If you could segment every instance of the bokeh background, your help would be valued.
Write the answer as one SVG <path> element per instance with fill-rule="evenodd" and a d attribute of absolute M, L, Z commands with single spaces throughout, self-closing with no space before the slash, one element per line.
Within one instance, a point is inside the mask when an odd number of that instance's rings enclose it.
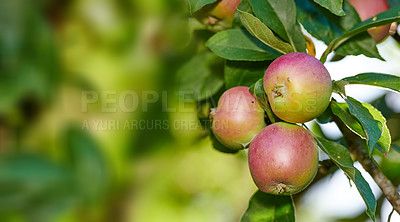
<path fill-rule="evenodd" d="M 95 222 L 156 222 L 160 221 L 217 222 L 239 221 L 247 206 L 249 198 L 256 190 L 249 173 L 246 152 L 242 151 L 235 155 L 221 153 L 213 148 L 207 132 L 197 120 L 198 105 L 193 100 L 187 99 L 176 81 L 176 72 L 195 54 L 205 49 L 198 36 L 211 36 L 211 32 L 193 32 L 194 25 L 188 19 L 187 5 L 184 0 L 33 0 L 0 0 L 0 221 L 11 222 L 70 222 L 74 221 Z M 295 197 L 297 221 L 368 221 L 362 199 L 341 171 L 334 171 Z M 361 56 L 349 57 L 337 62 L 327 62 L 327 66 L 334 80 L 362 72 L 380 72 L 400 75 L 400 44 L 391 37 L 377 47 L 386 62 Z M 365 102 L 372 102 L 386 116 L 394 144 L 400 145 L 400 97 L 394 93 L 365 86 L 349 86 L 348 94 Z M 400 184 L 400 154 L 393 149 L 386 158 L 375 154 L 380 165 L 396 185 Z M 378 216 L 385 222 L 391 208 L 369 176 L 363 172 L 378 199 Z M 341 135 L 334 124 L 319 125 L 311 121 L 308 126 L 332 139 L 339 139 Z M 313 39 L 319 57 L 326 47 L 323 43 Z M 395 214 L 392 221 L 400 221 L 400 217 Z"/>

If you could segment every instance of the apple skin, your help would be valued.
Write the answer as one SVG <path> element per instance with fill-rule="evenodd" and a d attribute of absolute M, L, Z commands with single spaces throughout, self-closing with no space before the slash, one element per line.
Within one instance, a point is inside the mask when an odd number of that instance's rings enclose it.
<path fill-rule="evenodd" d="M 248 87 L 238 86 L 225 91 L 219 100 L 217 108 L 211 111 L 210 115 L 212 122 L 211 128 L 216 138 L 226 147 L 235 150 L 244 149 L 251 141 L 258 132 L 265 127 L 264 114 L 264 110 L 259 105 L 256 100 L 250 92 Z"/>
<path fill-rule="evenodd" d="M 219 31 L 232 27 L 232 23 L 234 18 L 235 13 L 241 1 L 242 0 L 219 0 L 211 4 L 207 5 L 198 12 L 196 13 L 195 17 L 201 22 L 206 25 L 212 30 Z"/>
<path fill-rule="evenodd" d="M 355 8 L 359 15 L 362 21 L 366 20 L 372 17 L 389 9 L 390 9 L 390 7 L 389 3 L 385 0 L 349 0 L 350 4 Z M 369 33 L 375 40 L 378 43 L 385 39 L 388 35 L 390 27 L 390 24 L 386 25 L 372 28 L 368 30 Z"/>
<path fill-rule="evenodd" d="M 311 134 L 306 130 L 298 125 L 281 122 L 277 122 L 266 127 L 260 131 L 251 143 L 248 153 L 249 168 L 253 179 L 258 188 L 263 192 L 278 195 L 289 195 L 297 193 L 306 188 L 313 181 L 318 169 L 318 147 Z"/>
<path fill-rule="evenodd" d="M 332 92 L 332 81 L 329 73 L 323 64 L 318 60 L 309 54 L 296 52 L 283 55 L 272 62 L 267 69 L 265 73 L 263 82 L 265 91 L 273 112 L 281 119 L 293 123 L 303 123 L 311 120 L 317 117 L 325 111 L 329 104 Z"/>
<path fill-rule="evenodd" d="M 222 0 L 218 1 L 214 8 L 210 11 L 210 15 L 220 19 L 224 19 L 226 22 L 231 23 L 232 23 L 236 10 L 239 5 L 241 1 L 242 0 Z"/>

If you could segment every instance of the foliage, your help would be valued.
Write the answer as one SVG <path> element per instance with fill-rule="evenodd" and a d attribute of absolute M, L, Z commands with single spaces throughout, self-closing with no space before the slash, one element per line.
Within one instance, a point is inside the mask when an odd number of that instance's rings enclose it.
<path fill-rule="evenodd" d="M 224 75 L 227 89 L 235 86 L 252 84 L 250 91 L 255 97 L 260 105 L 265 111 L 269 123 L 279 121 L 270 109 L 269 104 L 262 86 L 262 76 L 269 63 L 281 55 L 292 52 L 306 52 L 306 42 L 297 21 L 314 37 L 324 42 L 328 47 L 320 59 L 322 63 L 326 62 L 328 55 L 332 52 L 342 56 L 362 54 L 366 56 L 383 60 L 378 51 L 374 40 L 366 31 L 371 28 L 400 21 L 399 7 L 396 6 L 368 20 L 362 22 L 354 8 L 347 1 L 297 0 L 287 0 L 283 1 L 273 0 L 262 1 L 250 0 L 243 0 L 237 11 L 236 16 L 239 20 L 233 28 L 218 32 L 208 39 L 206 45 L 212 52 L 226 60 Z M 363 140 L 367 147 L 371 159 L 375 149 L 386 155 L 390 152 L 391 138 L 386 119 L 377 108 L 370 104 L 360 102 L 346 94 L 345 86 L 349 84 L 360 84 L 376 86 L 399 92 L 400 77 L 393 75 L 378 73 L 365 73 L 334 82 L 334 92 L 343 97 L 345 103 L 339 103 L 332 99 L 331 106 L 324 112 L 321 123 L 327 123 L 331 121 L 333 116 L 340 119 L 343 123 Z M 367 207 L 367 215 L 375 222 L 376 201 L 369 185 L 358 170 L 353 165 L 353 161 L 347 148 L 341 144 L 319 137 L 315 137 L 320 147 L 329 157 L 354 183 L 364 200 Z M 290 198 L 278 196 L 274 196 L 257 191 L 251 199 L 248 208 L 241 221 L 283 221 L 294 221 L 293 210 Z M 271 212 L 272 208 L 281 210 Z"/>
<path fill-rule="evenodd" d="M 347 0 L 242 0 L 234 19 L 232 28 L 218 30 L 196 20 L 203 10 L 214 4 L 217 0 L 87 1 L 55 1 L 1 0 L 0 5 L 1 30 L 0 38 L 0 221 L 54 222 L 96 221 L 238 221 L 249 198 L 249 205 L 241 221 L 294 221 L 296 207 L 302 195 L 281 197 L 256 191 L 249 179 L 245 151 L 233 151 L 223 146 L 210 132 L 209 110 L 216 106 L 218 99 L 225 90 L 237 86 L 249 86 L 251 92 L 266 112 L 265 119 L 267 123 L 280 121 L 271 110 L 262 85 L 264 71 L 275 58 L 292 51 L 305 52 L 310 49 L 310 41 L 305 41 L 304 30 L 329 46 L 321 60 L 328 62 L 331 54 L 342 58 L 348 55 L 363 55 L 382 60 L 375 43 L 365 30 L 369 28 L 399 20 L 400 0 L 389 0 L 392 9 L 362 23 Z M 340 102 L 331 100 L 331 106 L 317 120 L 322 124 L 339 119 L 360 138 L 361 143 L 378 162 L 384 174 L 396 185 L 400 184 L 399 138 L 399 115 L 386 101 L 391 94 L 381 97 L 370 104 L 354 100 L 345 90 L 349 84 L 376 86 L 396 93 L 400 92 L 400 77 L 383 73 L 362 73 L 335 82 L 335 91 L 345 99 Z M 332 167 L 329 172 L 342 170 L 356 186 L 368 210 L 362 216 L 384 220 L 379 213 L 383 198 L 373 198 L 368 184 L 353 164 L 343 138 L 331 142 L 321 130 L 316 130 L 321 149 L 328 154 Z M 123 92 L 138 92 L 138 101 L 127 99 L 127 103 L 138 102 L 138 109 L 132 112 L 103 112 L 107 99 L 114 99 L 100 94 L 112 90 L 117 92 L 116 98 Z M 82 111 L 82 91 L 99 92 L 99 101 L 89 105 L 88 112 Z M 142 92 L 156 91 L 160 96 L 158 101 L 144 106 Z M 83 120 L 93 123 L 89 129 L 81 128 Z M 176 96 L 177 92 L 191 92 L 182 99 Z M 314 123 L 312 130 L 320 128 L 320 124 Z M 125 123 L 133 128 L 123 130 Z M 174 123 L 186 123 L 176 127 Z"/>

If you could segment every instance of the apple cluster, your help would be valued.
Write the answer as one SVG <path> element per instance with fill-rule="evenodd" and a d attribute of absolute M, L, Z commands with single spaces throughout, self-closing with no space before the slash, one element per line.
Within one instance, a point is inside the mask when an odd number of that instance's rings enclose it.
<path fill-rule="evenodd" d="M 314 119 L 321 115 L 329 105 L 332 92 L 332 81 L 329 73 L 322 63 L 314 57 L 308 54 L 294 52 L 282 56 L 273 61 L 266 70 L 263 81 L 263 86 L 272 111 L 281 121 L 267 125 L 264 111 L 250 92 L 248 87 L 240 86 L 232 88 L 223 93 L 216 108 L 211 111 L 212 128 L 213 133 L 218 140 L 229 149 L 238 150 L 249 147 L 248 154 L 249 169 L 254 182 L 261 191 L 268 193 L 282 195 L 289 195 L 299 192 L 308 186 L 315 176 L 318 168 L 318 147 L 310 132 L 299 125 Z"/>

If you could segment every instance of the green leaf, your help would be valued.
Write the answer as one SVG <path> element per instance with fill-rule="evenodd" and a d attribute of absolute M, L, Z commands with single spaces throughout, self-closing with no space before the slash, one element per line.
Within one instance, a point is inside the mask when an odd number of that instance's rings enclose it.
<path fill-rule="evenodd" d="M 224 73 L 226 90 L 227 89 L 237 86 L 250 86 L 264 76 L 265 71 L 269 64 L 269 62 L 257 62 L 237 61 L 233 61 L 227 60 L 225 66 Z"/>
<path fill-rule="evenodd" d="M 356 25 L 361 22 L 361 21 L 355 9 L 345 0 L 343 4 L 343 9 L 347 15 L 343 16 L 336 16 L 326 9 L 311 0 L 295 0 L 297 7 L 297 15 L 300 22 L 303 26 L 311 35 L 329 45 L 334 40 L 341 37 L 346 32 Z M 335 50 L 337 54 L 344 56 L 347 55 L 358 55 L 363 54 L 369 57 L 383 59 L 380 55 L 376 47 L 375 40 L 367 33 L 361 33 L 353 38 L 352 41 L 348 41 Z"/>
<path fill-rule="evenodd" d="M 335 92 L 339 94 L 340 95 L 346 96 L 345 88 L 346 87 L 344 86 L 348 84 L 348 82 L 344 80 L 335 81 L 334 79 L 332 82 L 333 88 L 333 92 Z"/>
<path fill-rule="evenodd" d="M 88 201 L 93 204 L 99 201 L 99 199 L 103 198 L 107 190 L 109 183 L 110 185 L 109 169 L 102 151 L 99 146 L 91 136 L 79 128 L 69 127 L 65 135 L 67 147 L 69 154 L 70 161 L 80 194 L 83 197 Z"/>
<path fill-rule="evenodd" d="M 0 80 L 0 114 L 11 123 L 15 118 L 10 116 L 15 115 L 15 111 L 21 110 L 21 104 L 28 100 L 33 107 L 42 107 L 48 105 L 57 94 L 56 92 L 64 71 L 60 65 L 59 54 L 53 31 L 47 20 L 41 13 L 42 2 L 28 8 L 23 3 L 19 4 L 13 4 L 5 2 L 0 2 L 0 13 L 3 21 L 7 21 L 1 25 L 1 30 L 7 30 L 0 33 L 0 64 L 1 69 Z"/>
<path fill-rule="evenodd" d="M 241 0 L 241 1 L 237 9 L 236 15 L 237 13 L 238 15 L 238 11 L 244 11 L 250 13 L 252 13 L 252 9 L 250 4 L 250 0 Z"/>
<path fill-rule="evenodd" d="M 258 18 L 272 30 L 280 36 L 284 40 L 290 42 L 295 52 L 306 52 L 306 48 L 305 39 L 302 32 L 300 27 L 296 21 L 296 7 L 293 0 L 266 0 L 262 1 L 256 0 L 250 0 L 250 3 L 255 14 L 257 18 Z"/>
<path fill-rule="evenodd" d="M 249 0 L 241 0 L 241 1 L 238 7 L 234 17 L 232 28 L 244 28 L 243 24 L 241 23 L 240 18 L 239 11 L 243 11 L 245 12 L 252 13 L 252 9 Z"/>
<path fill-rule="evenodd" d="M 355 76 L 347 77 L 342 79 L 350 84 L 361 84 L 374 86 L 386 88 L 397 92 L 400 92 L 400 77 L 392 75 L 379 73 L 363 73 Z"/>
<path fill-rule="evenodd" d="M 266 25 L 260 21 L 260 20 L 249 13 L 241 11 L 239 11 L 240 18 L 245 27 L 253 36 L 257 38 L 265 44 L 283 54 L 293 52 L 293 49 L 291 45 L 285 42 L 280 41 Z"/>
<path fill-rule="evenodd" d="M 400 0 L 388 0 L 388 1 L 391 6 L 392 7 L 396 7 L 396 6 L 400 5 Z"/>
<path fill-rule="evenodd" d="M 345 42 L 350 38 L 356 35 L 366 31 L 371 28 L 380 26 L 388 24 L 395 22 L 400 21 L 400 16 L 399 12 L 400 10 L 400 6 L 397 6 L 392 8 L 373 17 L 369 19 L 359 23 L 346 32 L 340 37 L 334 40 L 330 43 L 328 47 L 325 51 L 321 59 L 322 63 L 323 62 L 325 61 L 328 54 Z"/>
<path fill-rule="evenodd" d="M 241 222 L 295 222 L 295 211 L 293 201 L 291 196 L 281 196 L 268 194 L 258 190 L 250 199 L 248 208 L 242 217 Z"/>
<path fill-rule="evenodd" d="M 368 109 L 363 106 L 360 102 L 348 96 L 345 100 L 348 105 L 350 113 L 356 118 L 357 118 L 363 127 L 363 128 L 366 138 L 369 150 L 369 154 L 372 155 L 374 146 L 375 146 L 377 142 L 380 138 L 382 134 L 382 127 L 383 129 L 382 123 L 377 120 L 375 120 L 373 114 L 372 116 Z"/>
<path fill-rule="evenodd" d="M 190 14 L 192 14 L 196 12 L 205 6 L 205 5 L 213 3 L 217 1 L 218 0 L 188 0 L 189 10 Z"/>
<path fill-rule="evenodd" d="M 377 120 L 381 123 L 382 127 L 382 132 L 381 136 L 377 142 L 375 148 L 379 150 L 381 152 L 386 154 L 390 151 L 391 143 L 391 137 L 390 132 L 387 126 L 387 121 L 380 111 L 370 104 L 366 103 L 362 103 L 362 104 L 369 112 L 375 120 Z"/>
<path fill-rule="evenodd" d="M 318 123 L 325 124 L 331 122 L 332 122 L 332 118 L 333 114 L 330 106 L 328 106 L 324 112 L 319 116 L 316 119 Z"/>
<path fill-rule="evenodd" d="M 274 114 L 269 104 L 268 99 L 264 90 L 263 85 L 263 78 L 261 78 L 255 83 L 251 86 L 249 90 L 251 94 L 255 97 L 258 103 L 266 112 L 269 119 L 272 123 L 276 122 L 277 117 Z"/>
<path fill-rule="evenodd" d="M 392 149 L 400 153 L 400 146 L 393 144 L 392 145 Z"/>
<path fill-rule="evenodd" d="M 59 213 L 69 207 L 73 202 L 78 200 L 78 196 L 76 192 L 76 186 L 71 172 L 68 168 L 61 166 L 42 157 L 26 154 L 20 154 L 15 156 L 2 157 L 0 164 L 0 194 L 2 198 L 0 200 L 0 215 L 3 216 L 5 212 L 17 212 L 26 216 L 31 219 L 36 216 L 31 214 L 40 214 L 41 221 L 54 221 L 54 219 L 47 218 L 55 215 L 48 215 L 50 210 L 51 214 Z M 26 221 L 33 221 L 28 219 Z"/>
<path fill-rule="evenodd" d="M 363 128 L 361 124 L 350 112 L 347 104 L 345 103 L 339 103 L 335 101 L 331 101 L 331 109 L 334 114 L 339 117 L 342 121 L 347 127 L 361 138 L 366 140 L 366 136 L 364 132 Z"/>
<path fill-rule="evenodd" d="M 361 138 L 366 140 L 366 135 L 364 131 L 363 127 L 356 117 L 355 117 L 350 113 L 348 105 L 345 103 L 339 103 L 335 101 L 332 101 L 331 106 L 333 113 L 341 119 L 346 126 Z M 382 135 L 377 142 L 375 148 L 381 152 L 386 154 L 389 152 L 391 145 L 391 138 L 389 130 L 387 126 L 385 117 L 381 113 L 380 111 L 370 104 L 365 103 L 361 103 L 363 107 L 367 109 L 374 119 L 379 121 L 382 125 Z"/>
<path fill-rule="evenodd" d="M 341 168 L 348 177 L 350 179 L 355 183 L 356 187 L 361 195 L 367 207 L 367 211 L 366 212 L 369 217 L 375 222 L 376 201 L 371 189 L 369 185 L 363 177 L 358 169 L 355 168 L 349 152 L 346 147 L 334 142 L 325 139 L 320 137 L 315 137 L 316 140 L 320 147 L 332 160 L 339 168 Z"/>
<path fill-rule="evenodd" d="M 223 77 L 223 59 L 216 56 L 210 52 L 205 52 L 198 54 L 190 60 L 178 71 L 177 76 L 178 86 L 180 91 L 192 92 L 194 94 L 190 94 L 191 99 L 197 100 L 201 100 L 210 97 L 216 93 L 224 84 Z"/>
<path fill-rule="evenodd" d="M 317 3 L 323 7 L 327 9 L 333 13 L 338 16 L 344 16 L 345 14 L 345 12 L 343 10 L 343 0 L 313 0 Z"/>
<path fill-rule="evenodd" d="M 373 17 L 369 19 L 359 23 L 352 28 L 344 34 L 341 38 L 342 39 L 349 38 L 358 34 L 362 32 L 364 32 L 371 28 L 389 24 L 400 21 L 400 16 L 399 12 L 400 10 L 400 6 L 396 6 Z"/>
<path fill-rule="evenodd" d="M 213 36 L 206 42 L 206 46 L 210 48 L 215 54 L 223 58 L 230 60 L 253 61 L 257 61 L 272 60 L 282 55 L 282 54 L 264 44 L 245 30 L 237 29 L 233 29 L 229 30 L 226 30 L 218 33 Z"/>

